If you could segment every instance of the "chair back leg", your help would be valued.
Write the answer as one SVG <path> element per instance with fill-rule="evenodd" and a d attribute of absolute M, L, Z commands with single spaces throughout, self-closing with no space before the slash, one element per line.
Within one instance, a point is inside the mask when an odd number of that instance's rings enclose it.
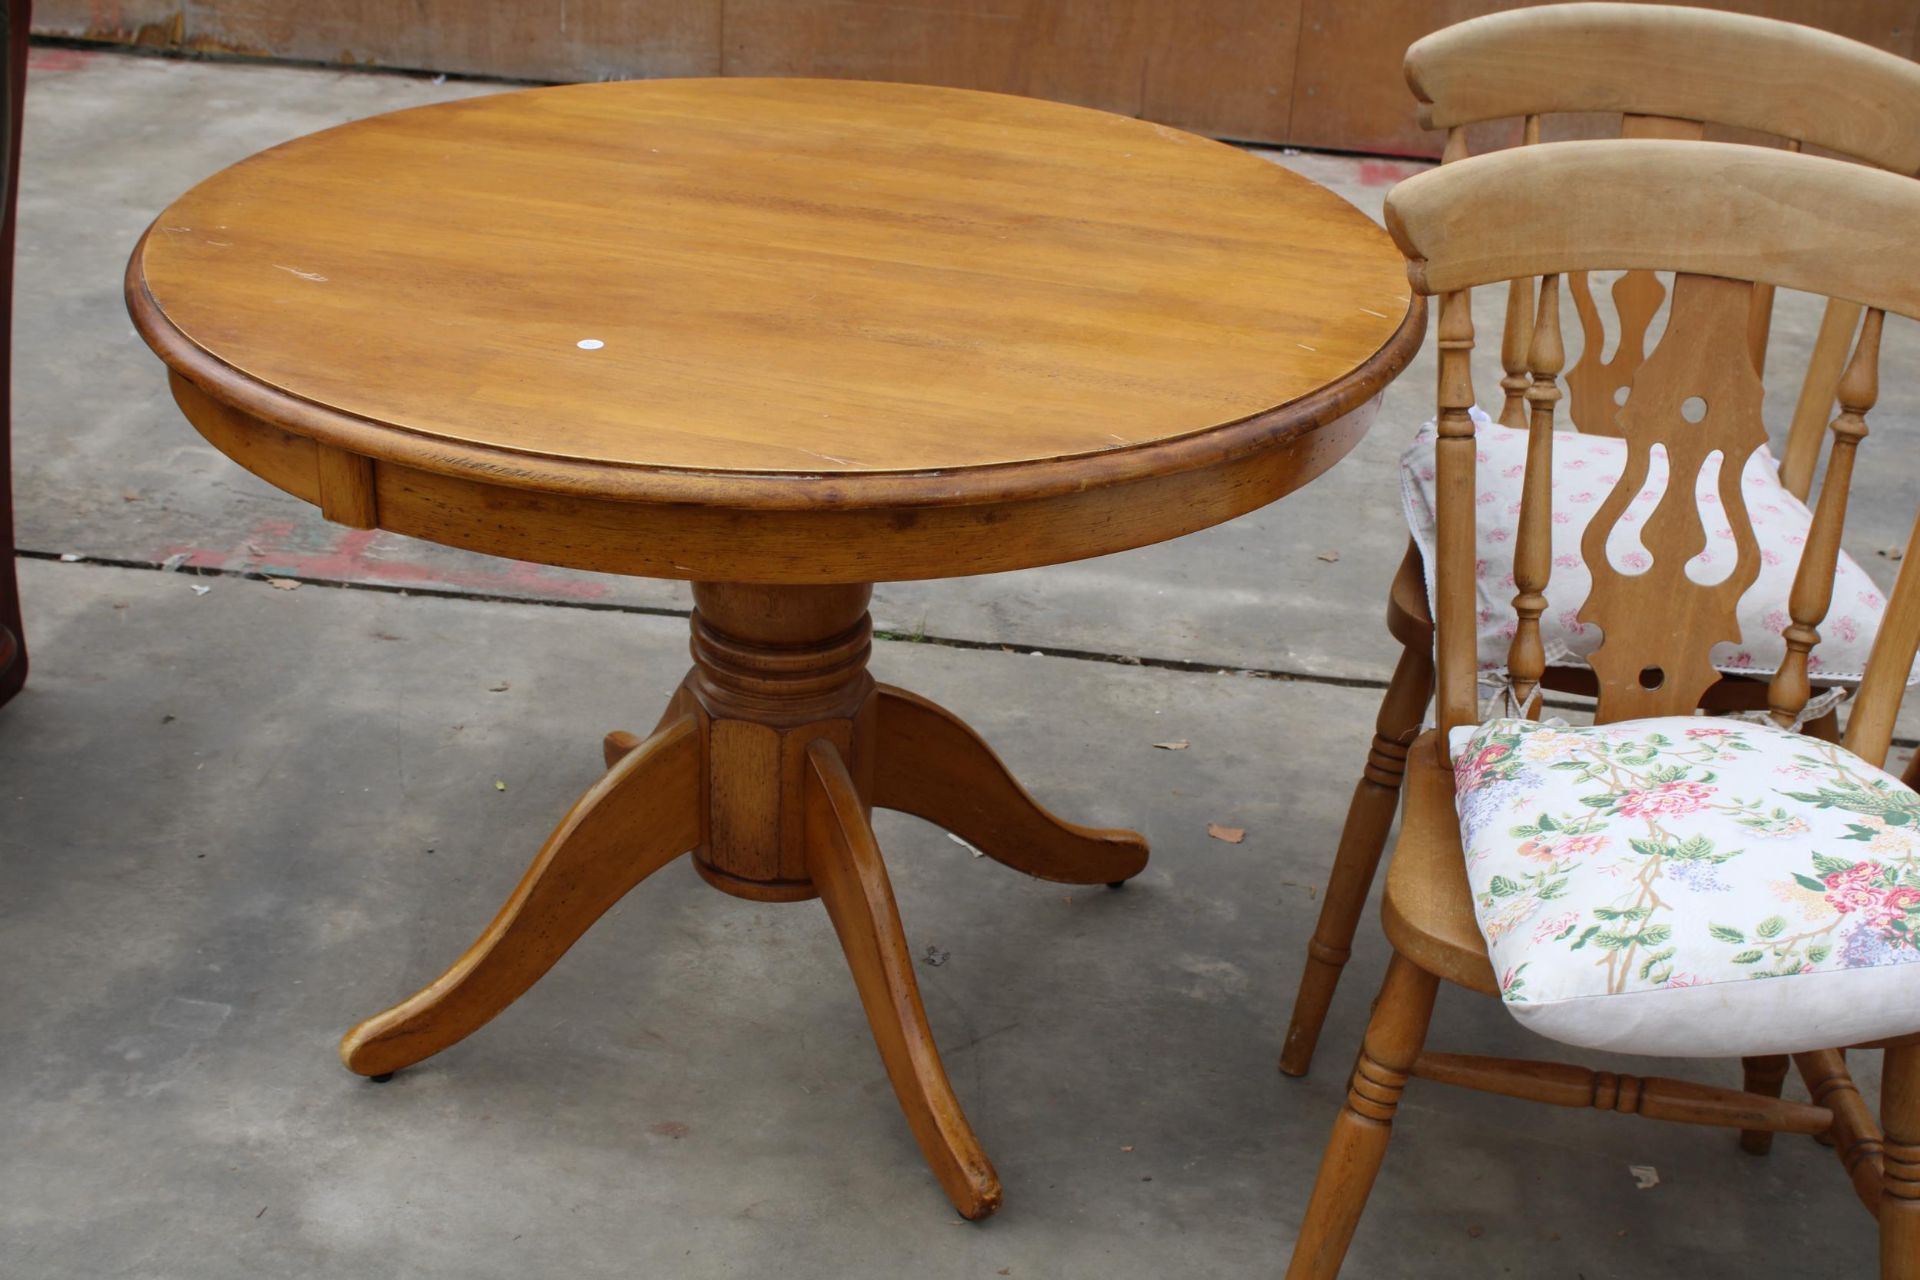
<path fill-rule="evenodd" d="M 1376 730 L 1362 777 L 1356 784 L 1307 956 L 1280 1061 L 1280 1071 L 1293 1077 L 1306 1074 L 1352 943 L 1398 807 L 1409 747 L 1419 732 L 1433 690 L 1434 670 L 1430 641 L 1405 646 L 1377 716 Z"/>
<path fill-rule="evenodd" d="M 1883 1069 L 1881 1118 L 1884 1135 L 1884 1170 L 1878 1214 L 1880 1234 L 1880 1280 L 1920 1280 L 1920 1042 L 1888 1048 Z"/>
<path fill-rule="evenodd" d="M 1743 1058 L 1743 1092 L 1774 1098 L 1781 1096 L 1785 1079 L 1790 1069 L 1790 1058 L 1785 1054 Z M 1764 1155 L 1770 1153 L 1774 1135 L 1771 1129 L 1742 1130 L 1740 1137 L 1740 1147 L 1749 1154 Z"/>

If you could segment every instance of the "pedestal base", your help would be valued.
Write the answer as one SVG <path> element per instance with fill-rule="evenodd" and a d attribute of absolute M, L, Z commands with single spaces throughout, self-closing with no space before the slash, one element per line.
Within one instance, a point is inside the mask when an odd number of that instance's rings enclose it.
<path fill-rule="evenodd" d="M 1147 843 L 1133 832 L 1076 827 L 1041 809 L 979 737 L 949 712 L 907 691 L 875 684 L 865 669 L 870 646 L 869 587 L 766 587 L 699 584 L 692 626 L 695 664 L 651 737 L 611 733 L 604 744 L 610 771 L 563 818 L 491 925 L 448 972 L 410 999 L 356 1026 L 342 1041 L 342 1060 L 359 1075 L 382 1076 L 420 1061 L 470 1035 L 527 990 L 607 909 L 654 871 L 690 851 L 708 884 L 760 902 L 822 898 L 838 935 L 890 1080 L 931 1168 L 963 1217 L 984 1218 L 1000 1205 L 1001 1186 L 956 1100 L 930 1033 L 887 872 L 868 819 L 874 805 L 911 813 L 938 824 L 996 860 L 1035 877 L 1073 884 L 1117 884 L 1139 873 L 1147 861 Z"/>

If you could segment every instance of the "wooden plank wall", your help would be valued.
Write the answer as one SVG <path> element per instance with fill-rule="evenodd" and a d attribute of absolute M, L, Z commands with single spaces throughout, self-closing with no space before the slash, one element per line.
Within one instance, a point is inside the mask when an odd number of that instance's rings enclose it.
<path fill-rule="evenodd" d="M 1404 47 L 1427 32 L 1477 14 L 1520 6 L 1510 0 L 409 0 L 38 0 L 34 26 L 38 33 L 119 44 L 545 81 L 700 75 L 805 75 L 918 81 L 1040 96 L 1113 110 L 1231 139 L 1375 153 L 1432 155 L 1438 143 L 1418 130 L 1400 68 Z M 1716 7 L 1790 18 L 1913 57 L 1920 0 L 1717 0 Z"/>
<path fill-rule="evenodd" d="M 1259 140 L 1283 139 L 1291 107 L 1299 0 L 947 0 L 940 3 L 870 3 L 863 0 L 727 0 L 723 35 L 725 74 L 847 77 L 927 82 L 1057 99 L 1143 117 L 1203 132 Z"/>

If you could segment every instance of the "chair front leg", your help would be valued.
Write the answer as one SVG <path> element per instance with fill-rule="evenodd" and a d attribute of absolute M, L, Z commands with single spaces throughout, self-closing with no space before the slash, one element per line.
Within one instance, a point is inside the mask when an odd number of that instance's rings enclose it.
<path fill-rule="evenodd" d="M 1439 980 L 1396 952 L 1372 1015 L 1343 1107 L 1325 1151 L 1303 1225 L 1286 1275 L 1288 1280 L 1330 1280 L 1337 1275 L 1385 1154 L 1394 1117 L 1414 1062 L 1424 1045 Z"/>

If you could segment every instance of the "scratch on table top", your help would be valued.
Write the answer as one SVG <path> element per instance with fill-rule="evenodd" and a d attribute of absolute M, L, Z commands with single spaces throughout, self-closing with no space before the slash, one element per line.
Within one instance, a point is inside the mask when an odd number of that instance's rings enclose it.
<path fill-rule="evenodd" d="M 328 282 L 328 277 L 324 275 L 300 270 L 296 268 L 280 264 L 273 264 L 276 269 L 280 269 L 303 279 L 315 282 Z"/>
<path fill-rule="evenodd" d="M 841 465 L 846 466 L 854 465 L 850 460 L 816 451 L 802 448 L 800 451 L 814 457 Z"/>
<path fill-rule="evenodd" d="M 1385 314 L 1366 307 L 1361 307 L 1360 310 L 1364 313 L 1380 318 L 1390 318 Z"/>

